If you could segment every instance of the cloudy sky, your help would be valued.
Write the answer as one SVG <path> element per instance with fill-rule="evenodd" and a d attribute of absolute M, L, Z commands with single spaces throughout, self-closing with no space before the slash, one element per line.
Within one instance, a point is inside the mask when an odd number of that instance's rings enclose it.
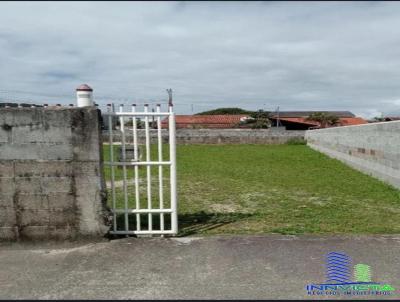
<path fill-rule="evenodd" d="M 348 110 L 365 117 L 400 112 L 400 3 L 385 2 L 179 2 L 0 2 L 0 97 L 19 98 L 49 101 L 51 97 L 66 103 L 74 102 L 74 88 L 83 82 L 93 86 L 97 103 L 120 102 L 132 103 L 155 102 L 166 99 L 166 88 L 173 88 L 177 113 L 191 113 L 218 107 L 236 107 L 273 110 L 279 105 L 281 110 Z M 21 92 L 30 92 L 21 97 Z"/>

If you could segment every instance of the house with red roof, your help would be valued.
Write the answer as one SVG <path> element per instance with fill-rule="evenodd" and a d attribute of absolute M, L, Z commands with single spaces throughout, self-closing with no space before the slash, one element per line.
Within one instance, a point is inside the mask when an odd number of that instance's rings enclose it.
<path fill-rule="evenodd" d="M 249 115 L 240 115 L 175 115 L 176 124 L 176 128 L 179 129 L 183 128 L 190 129 L 196 129 L 200 128 L 213 129 L 237 128 L 241 121 L 244 121 Z M 168 122 L 165 118 L 162 122 L 162 128 L 167 128 Z"/>
<path fill-rule="evenodd" d="M 316 121 L 308 120 L 308 117 L 314 113 L 320 112 L 325 114 L 337 116 L 339 119 L 337 123 L 331 127 L 356 125 L 369 123 L 366 120 L 360 117 L 356 117 L 354 114 L 349 111 L 283 111 L 278 113 L 273 113 L 271 119 L 274 125 L 278 124 L 286 128 L 286 130 L 304 130 L 320 128 L 321 127 L 320 123 Z"/>
<path fill-rule="evenodd" d="M 348 111 L 283 111 L 278 113 L 272 113 L 271 116 L 272 124 L 276 126 L 279 121 L 279 126 L 285 127 L 288 130 L 305 130 L 319 128 L 321 127 L 320 123 L 315 121 L 311 121 L 307 119 L 312 113 L 321 112 L 328 114 L 337 116 L 340 120 L 333 126 L 344 126 L 364 124 L 368 122 L 361 117 L 357 117 L 352 113 Z M 240 114 L 238 115 L 176 115 L 176 128 L 180 129 L 184 128 L 189 129 L 216 129 L 241 128 L 250 128 L 241 122 L 245 121 L 250 116 L 245 114 Z M 168 122 L 166 118 L 162 122 L 162 128 L 168 128 Z"/>

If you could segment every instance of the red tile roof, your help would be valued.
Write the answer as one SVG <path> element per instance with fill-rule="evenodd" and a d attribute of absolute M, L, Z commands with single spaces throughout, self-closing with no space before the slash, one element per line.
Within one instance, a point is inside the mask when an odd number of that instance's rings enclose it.
<path fill-rule="evenodd" d="M 248 116 L 249 115 L 176 115 L 176 123 L 202 124 L 228 124 L 239 123 L 241 118 Z"/>
<path fill-rule="evenodd" d="M 243 117 L 247 117 L 249 115 L 176 115 L 176 124 L 177 128 L 189 127 L 194 126 L 218 128 L 231 128 L 239 123 Z M 168 125 L 167 118 L 162 121 L 163 127 Z"/>
<path fill-rule="evenodd" d="M 198 126 L 206 128 L 231 128 L 235 126 L 241 122 L 241 118 L 248 117 L 248 115 L 241 114 L 243 115 L 176 115 L 176 124 L 177 128 L 183 128 L 195 126 Z M 318 127 L 321 125 L 315 121 L 311 121 L 304 117 L 280 117 L 280 121 L 284 121 L 292 123 L 297 123 L 307 125 L 311 127 Z M 358 117 L 345 117 L 339 119 L 338 125 L 343 126 L 365 124 L 368 122 L 362 118 Z M 164 119 L 162 122 L 163 127 L 168 126 L 168 120 Z"/>
<path fill-rule="evenodd" d="M 280 118 L 280 121 L 285 121 L 295 123 L 299 123 L 308 125 L 313 126 L 317 126 L 321 125 L 318 122 L 314 121 L 307 120 L 306 118 L 300 117 L 283 117 L 285 118 Z M 351 118 L 339 118 L 339 120 L 338 124 L 341 126 L 357 125 L 361 124 L 365 124 L 368 122 L 362 118 L 358 117 L 353 117 Z"/>
<path fill-rule="evenodd" d="M 305 118 L 309 116 L 314 113 L 323 113 L 337 116 L 340 118 L 348 118 L 355 117 L 355 116 L 352 112 L 348 111 L 280 111 L 279 114 L 280 117 L 290 118 L 299 117 L 303 117 Z M 277 116 L 277 112 L 271 112 L 272 116 L 275 117 Z"/>
<path fill-rule="evenodd" d="M 352 118 L 341 118 L 339 119 L 339 123 L 343 126 L 356 125 L 363 124 L 367 124 L 367 121 L 360 117 L 356 117 Z"/>

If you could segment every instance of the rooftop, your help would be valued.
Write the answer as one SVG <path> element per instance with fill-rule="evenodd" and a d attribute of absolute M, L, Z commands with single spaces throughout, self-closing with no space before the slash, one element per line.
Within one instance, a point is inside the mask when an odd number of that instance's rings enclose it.
<path fill-rule="evenodd" d="M 279 114 L 280 117 L 307 117 L 312 114 L 315 113 L 324 113 L 328 114 L 335 115 L 341 118 L 343 117 L 350 118 L 355 117 L 355 116 L 352 112 L 348 111 L 280 111 Z M 275 116 L 277 115 L 274 111 L 271 116 Z"/>
<path fill-rule="evenodd" d="M 240 114 L 242 115 L 176 115 L 176 123 L 179 124 L 235 124 L 240 122 L 241 118 L 249 116 L 245 114 Z"/>

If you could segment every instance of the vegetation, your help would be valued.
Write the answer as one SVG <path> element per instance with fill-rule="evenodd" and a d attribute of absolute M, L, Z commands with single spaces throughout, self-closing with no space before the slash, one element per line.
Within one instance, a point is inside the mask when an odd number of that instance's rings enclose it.
<path fill-rule="evenodd" d="M 137 129 L 144 129 L 145 127 L 145 123 L 142 119 L 141 121 L 138 117 L 138 119 L 136 119 L 136 123 Z M 132 118 L 126 118 L 124 123 L 125 127 L 133 128 L 132 127 L 133 125 Z M 117 118 L 115 120 L 115 126 L 120 127 L 120 120 L 121 119 Z M 151 128 L 155 128 L 156 126 L 155 124 L 154 126 L 152 121 L 149 121 L 149 127 Z"/>
<path fill-rule="evenodd" d="M 250 117 L 236 126 L 247 125 L 254 129 L 262 129 L 269 128 L 271 125 L 270 116 L 270 112 L 265 111 L 261 109 L 257 111 L 249 111 L 239 108 L 220 108 L 195 114 L 198 115 L 233 115 L 246 114 Z"/>
<path fill-rule="evenodd" d="M 250 114 L 251 119 L 246 120 L 246 122 L 251 124 L 251 128 L 254 129 L 263 129 L 271 127 L 270 114 L 270 113 L 263 110 L 259 110 Z"/>
<path fill-rule="evenodd" d="M 330 158 L 303 145 L 178 145 L 177 151 L 178 165 L 179 221 L 180 235 L 203 234 L 260 234 L 264 233 L 301 234 L 305 233 L 328 234 L 353 233 L 357 234 L 400 233 L 400 192 L 386 184 L 350 168 L 338 161 Z M 157 195 L 158 167 L 152 167 L 154 196 Z M 141 187 L 142 206 L 146 206 L 146 188 L 144 183 Z M 123 208 L 122 189 L 117 190 L 117 204 Z M 129 181 L 130 202 L 134 202 L 133 181 Z M 123 169 L 117 169 L 116 179 L 121 179 Z M 145 176 L 146 170 L 143 166 L 140 170 L 141 177 Z M 152 156 L 156 156 L 156 146 L 152 146 Z M 106 177 L 110 178 L 110 170 L 106 168 Z M 164 147 L 164 157 L 168 156 L 168 150 Z M 128 175 L 132 178 L 132 170 L 128 169 Z M 153 207 L 157 206 L 158 200 L 154 199 Z M 163 186 L 168 193 L 167 181 Z M 168 177 L 168 169 L 163 176 Z M 109 152 L 105 152 L 106 159 Z"/>
<path fill-rule="evenodd" d="M 379 116 L 373 118 L 374 123 L 375 122 L 384 122 L 385 120 L 385 118 L 383 117 L 377 117 Z"/>
<path fill-rule="evenodd" d="M 307 120 L 319 122 L 321 126 L 319 127 L 324 128 L 334 125 L 339 121 L 339 117 L 335 115 L 322 112 L 314 112 L 316 113 L 312 113 L 309 117 L 308 115 Z"/>
<path fill-rule="evenodd" d="M 240 108 L 220 108 L 212 110 L 202 112 L 195 114 L 198 115 L 232 115 L 249 114 L 253 113 L 252 111 L 248 111 Z"/>

